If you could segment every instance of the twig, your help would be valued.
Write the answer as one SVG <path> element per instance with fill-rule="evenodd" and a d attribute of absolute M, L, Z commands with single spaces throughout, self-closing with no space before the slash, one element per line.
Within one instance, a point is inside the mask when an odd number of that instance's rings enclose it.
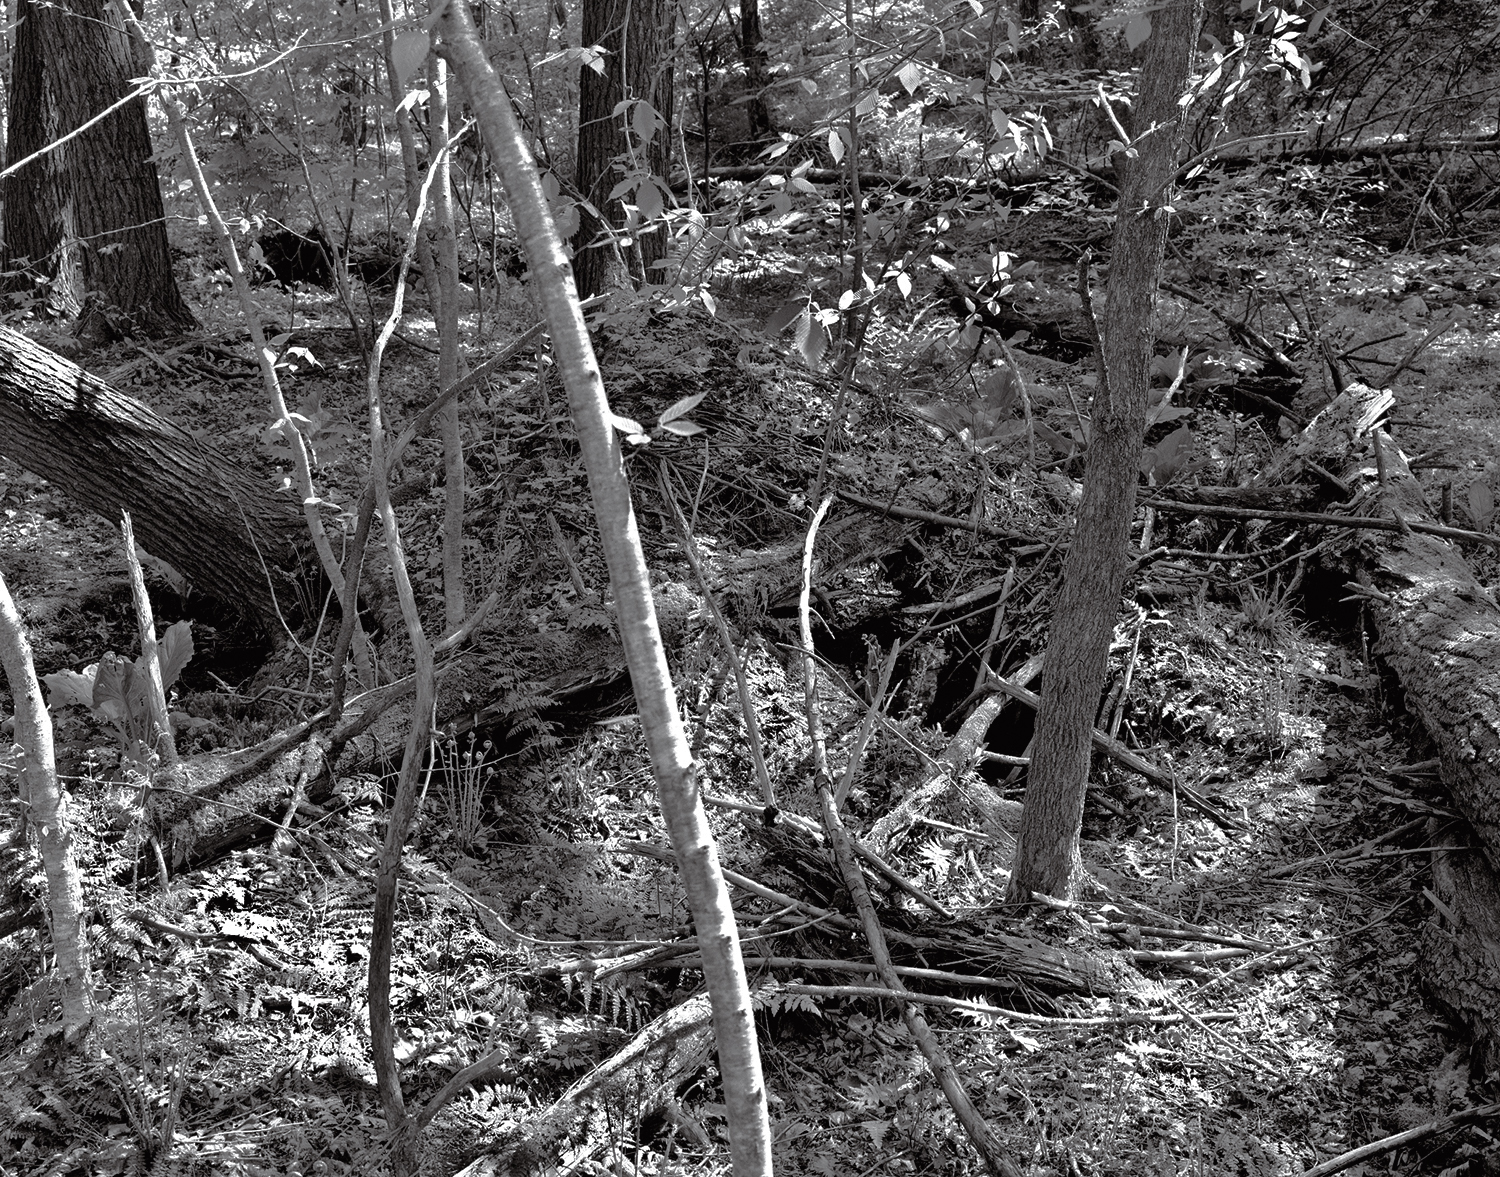
<path fill-rule="evenodd" d="M 1392 842 L 1424 828 L 1428 820 L 1425 816 L 1408 822 L 1403 825 L 1356 846 L 1285 864 L 1268 872 L 1262 877 L 1272 879 L 1287 877 L 1309 867 L 1326 864 L 1342 860 L 1360 858 L 1384 843 Z"/>
<path fill-rule="evenodd" d="M 768 807 L 776 804 L 775 792 L 764 756 L 758 717 L 750 692 L 750 685 L 727 622 L 715 597 L 696 549 L 696 541 L 678 503 L 664 464 L 658 468 L 658 480 L 664 497 L 671 507 L 679 530 L 679 545 L 693 570 L 709 608 L 719 637 L 735 678 L 738 701 L 745 726 L 749 750 L 764 802 Z"/>
<path fill-rule="evenodd" d="M 1377 530 L 1398 533 L 1404 531 L 1402 526 L 1392 519 L 1364 516 L 1344 516 L 1313 512 L 1287 511 L 1185 503 L 1159 499 L 1141 499 L 1137 504 L 1168 512 L 1231 519 L 1262 519 L 1274 521 L 1303 523 L 1346 528 L 1353 530 Z M 1405 527 L 1411 531 L 1457 540 L 1485 543 L 1500 549 L 1500 536 L 1417 521 L 1407 521 Z"/>
<path fill-rule="evenodd" d="M 814 544 L 817 529 L 832 500 L 826 497 L 817 509 L 804 544 L 799 612 L 804 668 L 804 694 L 814 769 L 825 831 L 844 882 L 859 913 L 862 928 L 881 979 L 899 1000 L 906 993 L 902 982 L 893 968 L 886 940 L 839 814 L 832 790 L 817 703 L 817 662 L 814 652 L 810 619 L 810 596 Z M 963 1128 L 993 1177 L 1021 1177 L 1020 1169 L 1004 1154 L 998 1140 L 972 1103 L 953 1066 L 914 1003 L 902 1001 L 903 1020 Z"/>
<path fill-rule="evenodd" d="M 850 491 L 840 489 L 832 492 L 848 502 L 891 516 L 910 519 L 959 530 L 980 533 L 1004 539 L 1036 542 L 1036 536 L 1010 530 L 976 519 L 963 519 L 920 509 L 879 502 Z M 1023 549 L 1015 554 L 1029 554 Z"/>
<path fill-rule="evenodd" d="M 1446 321 L 1432 328 L 1404 355 L 1384 378 L 1380 388 L 1387 389 L 1393 385 L 1398 377 L 1408 368 L 1427 347 L 1457 324 L 1459 316 L 1453 315 Z"/>
<path fill-rule="evenodd" d="M 1094 745 L 1128 768 L 1163 788 L 1174 789 L 1188 805 L 1226 828 L 1243 829 L 1243 823 L 1220 810 L 1194 789 L 1175 780 L 1173 776 L 1145 759 L 1095 727 L 1091 732 Z M 1036 693 L 1014 684 L 992 672 L 989 682 L 992 687 L 1034 709 L 1039 706 L 1040 698 Z"/>
<path fill-rule="evenodd" d="M 1302 377 L 1301 371 L 1284 352 L 1248 323 L 1228 315 L 1206 299 L 1188 288 L 1169 281 L 1162 281 L 1161 288 L 1207 310 L 1228 327 L 1230 331 L 1281 368 L 1286 376 L 1298 379 Z M 1296 419 L 1295 415 L 1277 405 L 1283 413 Z M 1244 395 L 1243 391 L 1236 389 L 1239 394 Z"/>
<path fill-rule="evenodd" d="M 1446 1116 L 1350 1150 L 1304 1171 L 1301 1177 L 1328 1177 L 1358 1163 L 1426 1138 L 1464 1125 L 1481 1123 L 1500 1116 L 1500 1102 L 1479 1106 Z"/>

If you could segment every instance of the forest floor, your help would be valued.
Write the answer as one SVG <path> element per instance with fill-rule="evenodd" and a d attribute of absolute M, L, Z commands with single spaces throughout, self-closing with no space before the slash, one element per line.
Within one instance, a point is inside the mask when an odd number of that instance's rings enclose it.
<path fill-rule="evenodd" d="M 1102 755 L 1095 758 L 1084 855 L 1104 894 L 1068 909 L 1005 908 L 1007 837 L 961 787 L 941 792 L 888 851 L 891 864 L 953 913 L 949 920 L 898 897 L 881 908 L 890 927 L 981 946 L 1004 934 L 1111 966 L 1112 988 L 1051 994 L 974 960 L 970 983 L 922 986 L 965 1002 L 927 1012 L 983 1115 L 1028 1174 L 1292 1174 L 1358 1146 L 1496 1097 L 1471 1070 L 1467 1042 L 1424 997 L 1419 971 L 1429 848 L 1444 844 L 1449 808 L 1425 734 L 1374 655 L 1358 608 L 1313 560 L 1191 561 L 1181 551 L 1309 550 L 1321 533 L 1160 516 L 1154 538 L 1174 551 L 1131 578 L 1100 723 L 1212 804 L 1214 817 Z M 506 1048 L 493 1074 L 449 1103 L 425 1132 L 424 1173 L 450 1173 L 509 1137 L 702 983 L 680 951 L 688 920 L 672 870 L 629 846 L 665 843 L 647 764 L 618 673 L 582 713 L 560 718 L 499 653 L 524 640 L 570 657 L 569 634 L 610 635 L 607 594 L 581 468 L 554 390 L 523 365 L 467 402 L 471 595 L 506 593 L 462 689 L 483 703 L 504 695 L 507 723 L 445 735 L 408 865 L 392 977 L 407 1100 L 420 1100 L 490 1048 Z M 342 782 L 343 807 L 298 829 L 288 851 L 256 846 L 171 881 L 117 882 L 132 815 L 112 737 L 85 715 L 59 714 L 60 759 L 79 813 L 96 963 L 106 1003 L 86 1061 L 57 1056 L 43 950 L 30 930 L 0 942 L 0 1174 L 356 1174 L 382 1171 L 386 1136 L 370 1068 L 365 990 L 382 765 Z M 869 528 L 820 574 L 819 647 L 829 667 L 819 699 L 837 774 L 874 699 L 885 708 L 853 776 L 847 816 L 861 834 L 924 781 L 966 711 L 982 658 L 1005 675 L 1041 649 L 1080 466 L 1066 444 L 1093 380 L 1089 359 L 1016 351 L 1043 432 L 975 438 L 1004 349 L 983 336 L 959 339 L 962 310 L 920 283 L 911 306 L 882 309 L 832 454 L 828 486 L 970 526 L 891 519 L 844 500 L 824 527 Z M 615 410 L 649 423 L 677 399 L 704 390 L 698 438 L 660 437 L 628 459 L 654 576 L 702 593 L 680 552 L 667 490 L 676 497 L 711 568 L 774 546 L 793 565 L 838 383 L 762 327 L 786 296 L 838 271 L 837 204 L 827 214 L 752 221 L 751 250 L 716 275 L 717 315 L 624 308 L 600 324 Z M 1438 500 L 1445 479 L 1467 524 L 1489 530 L 1500 485 L 1500 244 L 1392 253 L 1349 236 L 1334 251 L 1302 239 L 1242 289 L 1212 287 L 1169 259 L 1169 277 L 1261 324 L 1314 372 L 1311 347 L 1289 307 L 1256 293 L 1305 267 L 1324 339 L 1387 372 L 1439 323 L 1454 321 L 1397 380 L 1393 433 Z M 739 893 L 781 1171 L 836 1175 L 981 1172 L 891 1004 L 836 991 L 869 979 L 827 963 L 865 958 L 862 944 L 811 919 L 787 930 L 785 904 Z M 23 608 L 42 675 L 136 649 L 117 536 L 31 475 L 0 464 L 0 569 Z M 699 1051 L 668 1090 L 612 1089 L 590 1105 L 549 1172 L 628 1174 L 728 1172 L 722 1097 L 699 1019 Z M 1176 403 L 1147 438 L 1182 480 L 1236 486 L 1266 465 L 1290 429 L 1232 398 L 1246 361 L 1202 308 L 1164 297 L 1163 352 L 1189 346 L 1192 364 Z M 191 751 L 245 747 L 317 705 L 320 663 L 304 656 L 301 681 L 255 673 L 266 652 L 152 573 L 160 619 L 194 616 L 197 653 L 178 691 Z M 254 373 L 184 348 L 131 343 L 84 355 L 54 326 L 36 337 L 269 472 L 277 466 Z M 726 581 L 779 810 L 815 818 L 786 568 L 761 598 Z M 361 360 L 330 299 L 263 289 L 262 296 L 307 351 L 286 374 L 315 430 L 328 498 L 351 502 L 362 468 Z M 758 812 L 762 802 L 723 651 L 701 618 L 673 638 L 672 661 L 710 794 Z M 732 807 L 711 809 L 726 866 L 805 905 L 847 902 Z M 1500 1144 L 1480 1125 L 1453 1128 L 1345 1171 L 1473 1176 L 1500 1173 Z M 1017 217 L 1000 227 L 1037 305 L 1069 299 L 1072 267 Z M 415 321 L 387 366 L 392 415 L 406 419 L 431 392 L 430 326 Z M 518 285 L 468 319 L 475 361 L 532 318 Z M 440 486 L 403 508 L 421 588 L 432 596 Z M 243 338 L 211 268 L 193 260 L 185 291 L 226 347 Z M 946 257 L 961 275 L 986 271 L 995 224 L 956 227 Z M 1013 704 L 988 733 L 991 753 L 1019 757 L 1030 740 L 1030 712 Z M 974 778 L 1019 801 L 1020 772 L 991 758 Z M 1329 395 L 1313 374 L 1291 407 L 1305 417 Z M 896 637 L 906 650 L 882 696 L 879 669 Z M 1466 551 L 1486 585 L 1500 577 L 1493 552 Z M 432 444 L 407 459 L 408 475 L 431 476 Z M 1159 448 L 1185 422 L 1192 456 Z M 382 670 L 403 667 L 393 638 Z"/>

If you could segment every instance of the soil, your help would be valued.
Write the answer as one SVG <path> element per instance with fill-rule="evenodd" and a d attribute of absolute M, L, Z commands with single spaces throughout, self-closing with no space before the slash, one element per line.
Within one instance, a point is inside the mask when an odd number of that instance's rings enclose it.
<path fill-rule="evenodd" d="M 1424 735 L 1370 650 L 1358 610 L 1314 564 L 1194 561 L 1178 551 L 1310 549 L 1321 536 L 1257 523 L 1238 529 L 1184 516 L 1157 519 L 1155 539 L 1175 551 L 1136 581 L 1122 610 L 1101 723 L 1233 821 L 1216 821 L 1102 755 L 1095 760 L 1085 855 L 1104 895 L 1066 910 L 1005 908 L 1006 839 L 959 788 L 924 813 L 890 861 L 956 915 L 951 926 L 909 900 L 887 903 L 892 926 L 978 936 L 999 930 L 1128 965 L 1132 986 L 1098 995 L 944 987 L 994 1011 L 929 1012 L 980 1110 L 1029 1174 L 1292 1174 L 1353 1147 L 1495 1098 L 1493 1078 L 1471 1071 L 1468 1045 L 1423 994 L 1419 954 L 1430 846 L 1445 844 L 1447 802 Z M 621 692 L 563 717 L 505 651 L 577 649 L 562 637 L 612 626 L 586 489 L 556 389 L 529 359 L 465 401 L 472 601 L 498 588 L 506 603 L 481 634 L 463 694 L 482 707 L 502 699 L 504 723 L 443 738 L 403 888 L 392 993 L 408 1101 L 424 1099 L 487 1049 L 506 1047 L 494 1072 L 454 1099 L 427 1129 L 423 1172 L 452 1172 L 512 1134 L 702 980 L 689 966 L 630 967 L 622 957 L 683 938 L 688 918 L 671 869 L 618 847 L 634 838 L 665 845 L 638 730 Z M 52 1053 L 50 993 L 32 930 L 0 942 L 0 1173 L 309 1173 L 377 1172 L 386 1151 L 363 1014 L 374 856 L 382 828 L 377 769 L 341 781 L 342 809 L 298 825 L 288 851 L 255 845 L 171 882 L 117 883 L 134 819 L 111 730 L 76 710 L 57 716 L 61 763 L 77 814 L 103 1008 L 90 1061 L 63 1068 Z M 903 641 L 888 708 L 851 781 L 849 820 L 864 830 L 921 781 L 966 712 L 981 651 L 1004 674 L 1040 649 L 1080 463 L 1067 444 L 1094 379 L 1086 364 L 1013 345 L 1042 431 L 981 444 L 974 423 L 1005 433 L 980 391 L 1006 350 L 963 322 L 936 282 L 876 316 L 857 390 L 833 434 L 827 486 L 971 523 L 970 529 L 893 519 L 819 579 L 820 647 L 831 661 L 819 702 L 837 766 L 845 763 L 894 637 Z M 761 328 L 794 289 L 790 261 L 837 289 L 837 205 L 824 217 L 753 221 L 748 251 L 716 272 L 717 315 L 626 306 L 599 320 L 599 336 L 615 410 L 650 427 L 677 400 L 706 391 L 692 439 L 658 433 L 628 458 L 653 574 L 700 597 L 661 486 L 670 485 L 709 564 L 799 538 L 839 382 Z M 1291 411 L 1307 418 L 1332 393 L 1310 346 L 1305 310 L 1356 375 L 1375 383 L 1450 318 L 1397 377 L 1393 432 L 1437 503 L 1446 483 L 1458 524 L 1489 531 L 1499 497 L 1500 244 L 1399 253 L 1349 237 L 1325 254 L 1299 242 L 1318 287 L 1301 307 L 1252 284 L 1205 287 L 1194 265 L 1168 268 L 1282 341 L 1309 375 Z M 778 932 L 772 904 L 747 900 L 747 942 L 781 1171 L 835 1174 L 980 1172 L 890 1004 L 787 988 L 852 980 L 815 964 L 771 970 L 759 957 L 861 958 L 862 946 L 815 927 Z M 11 465 L 0 467 L 0 570 L 22 607 L 42 675 L 137 651 L 117 535 Z M 257 651 L 148 564 L 159 623 L 191 618 L 198 650 L 178 690 L 195 748 L 230 753 L 310 712 L 325 691 L 327 625 L 269 679 Z M 1163 381 L 1187 345 L 1186 416 L 1153 429 L 1154 447 L 1187 422 L 1193 439 L 1177 479 L 1235 486 L 1266 464 L 1294 423 L 1233 402 L 1233 376 L 1254 366 L 1203 307 L 1164 297 Z M 328 295 L 262 288 L 272 318 L 295 327 L 288 382 L 313 424 L 324 494 L 345 516 L 358 493 L 364 432 L 361 357 Z M 717 1074 L 710 1061 L 661 1099 L 603 1101 L 559 1161 L 560 1172 L 724 1172 L 727 1151 Z M 285 461 L 263 438 L 269 414 L 249 365 L 199 351 L 122 345 L 80 361 L 275 477 Z M 746 649 L 748 678 L 780 810 L 814 816 L 799 671 L 789 670 L 790 600 L 719 587 Z M 700 616 L 675 635 L 672 657 L 710 795 L 761 804 L 736 696 L 713 631 Z M 1466 1125 L 1345 1170 L 1440 1175 L 1500 1172 L 1500 1152 L 1486 1127 Z M 437 445 L 414 445 L 404 474 L 420 488 L 401 513 L 422 594 L 436 608 Z M 767 886 L 811 902 L 809 874 L 768 852 L 734 809 L 714 807 L 723 861 Z M 383 377 L 388 414 L 405 420 L 432 391 L 431 321 L 416 318 Z M 504 280 L 464 317 L 474 363 L 530 319 L 522 284 Z M 1068 304 L 1074 270 L 1047 226 L 1023 292 L 1035 306 Z M 1012 705 L 990 732 L 991 753 L 1024 754 L 1031 715 Z M 946 255 L 960 273 L 983 276 L 994 254 L 977 226 Z M 991 642 L 994 594 L 963 610 L 931 608 L 1012 575 L 1013 590 Z M 203 315 L 219 348 L 249 358 L 221 297 Z M 1020 769 L 992 758 L 979 775 L 1006 799 L 1021 799 Z M 381 674 L 402 672 L 400 640 L 382 635 Z M 1490 548 L 1465 549 L 1486 584 L 1500 576 Z M 1017 541 L 976 533 L 975 520 L 1025 534 Z M 1197 260 L 1213 227 L 1178 243 Z M 844 502 L 829 521 L 871 514 Z"/>

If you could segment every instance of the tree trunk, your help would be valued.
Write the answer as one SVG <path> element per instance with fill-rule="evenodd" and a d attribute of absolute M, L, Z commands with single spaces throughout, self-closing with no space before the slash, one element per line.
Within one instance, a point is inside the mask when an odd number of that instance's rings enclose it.
<path fill-rule="evenodd" d="M 515 223 L 542 302 L 588 476 L 593 506 L 618 611 L 618 624 L 661 805 L 701 949 L 705 981 L 710 994 L 735 1177 L 769 1177 L 772 1168 L 767 1099 L 746 975 L 733 908 L 701 797 L 699 777 L 686 736 L 666 658 L 621 449 L 588 331 L 536 168 L 505 91 L 477 37 L 467 4 L 448 4 L 440 25 L 455 72 L 462 82 L 492 158 L 499 160 Z"/>
<path fill-rule="evenodd" d="M 41 289 L 51 313 L 76 316 L 91 293 L 122 311 L 140 328 L 152 334 L 167 334 L 196 326 L 175 282 L 166 235 L 163 204 L 146 121 L 144 101 L 139 98 L 4 180 L 2 188 L 5 268 L 22 272 L 11 280 L 25 290 Z M 64 0 L 57 4 L 19 0 L 6 157 L 18 162 L 87 122 L 130 92 L 128 79 L 135 75 L 129 42 L 101 0 Z"/>
<path fill-rule="evenodd" d="M 60 789 L 55 768 L 52 727 L 35 671 L 31 650 L 19 614 L 4 581 L 0 576 L 0 663 L 8 680 L 15 708 L 15 737 L 24 758 L 20 779 L 20 799 L 28 825 L 35 830 L 47 884 L 47 902 L 62 998 L 65 1037 L 72 1042 L 84 1032 L 94 1017 L 94 1005 L 80 872 L 74 848 L 66 794 Z"/>
<path fill-rule="evenodd" d="M 774 132 L 764 94 L 769 81 L 768 56 L 764 47 L 759 6 L 759 0 L 740 0 L 740 42 L 741 54 L 751 92 L 751 99 L 747 107 L 750 140 L 760 141 L 770 138 Z"/>
<path fill-rule="evenodd" d="M 306 527 L 294 498 L 274 496 L 264 481 L 234 466 L 226 457 L 145 406 L 15 331 L 0 327 L 0 454 L 55 485 L 80 505 L 116 525 L 122 509 L 130 511 L 142 544 L 153 554 L 175 566 L 195 587 L 249 613 L 269 633 L 279 632 L 278 610 L 289 622 L 302 615 L 311 586 L 301 556 Z"/>
<path fill-rule="evenodd" d="M 661 191 L 649 177 L 666 182 L 670 153 L 674 86 L 670 56 L 675 10 L 663 0 L 585 0 L 582 11 L 582 43 L 607 49 L 604 76 L 587 67 L 581 72 L 576 187 L 593 208 L 603 213 L 605 222 L 581 207 L 578 232 L 573 239 L 573 266 L 580 299 L 623 286 L 629 278 L 640 284 L 661 279 L 655 264 L 666 255 L 666 235 L 660 227 L 634 235 L 633 244 L 609 242 L 609 237 L 627 226 L 627 217 L 621 199 L 610 194 L 624 180 L 638 185 L 623 197 L 646 213 L 662 206 Z M 646 124 L 635 117 L 637 100 L 647 101 L 660 118 L 648 142 L 636 132 Z M 630 106 L 616 114 L 616 108 L 628 100 Z"/>
<path fill-rule="evenodd" d="M 1116 158 L 1122 179 L 1107 287 L 1108 303 L 1102 334 L 1098 392 L 1094 399 L 1082 500 L 1049 635 L 1041 701 L 1010 890 L 1012 900 L 1027 900 L 1033 891 L 1071 899 L 1082 876 L 1079 842 L 1095 715 L 1127 564 L 1127 547 L 1136 494 L 1154 342 L 1154 306 L 1168 223 L 1162 211 L 1176 167 L 1183 111 L 1177 101 L 1185 90 L 1199 16 L 1197 0 L 1175 0 L 1155 13 L 1137 88 L 1136 126 L 1155 130 L 1137 135 L 1138 159 Z"/>

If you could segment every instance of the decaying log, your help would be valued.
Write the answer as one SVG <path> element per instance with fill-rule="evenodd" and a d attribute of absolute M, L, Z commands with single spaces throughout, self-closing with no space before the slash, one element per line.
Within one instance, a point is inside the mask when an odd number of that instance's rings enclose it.
<path fill-rule="evenodd" d="M 1443 779 L 1477 839 L 1480 855 L 1440 854 L 1435 863 L 1435 880 L 1447 906 L 1442 921 L 1428 932 L 1423 975 L 1433 995 L 1467 1025 L 1483 1058 L 1500 1064 L 1500 887 L 1495 872 L 1500 869 L 1500 607 L 1474 574 L 1455 542 L 1416 529 L 1434 524 L 1432 513 L 1399 448 L 1375 421 L 1390 394 L 1351 384 L 1348 391 L 1317 417 L 1298 444 L 1305 452 L 1344 450 L 1346 483 L 1361 488 L 1360 498 L 1398 523 L 1397 531 L 1361 531 L 1350 547 L 1368 614 L 1378 634 L 1376 652 L 1399 677 L 1409 709 L 1421 719 L 1438 752 Z"/>
<path fill-rule="evenodd" d="M 1500 975 L 1500 877 L 1478 847 L 1467 851 L 1438 850 L 1433 855 L 1433 891 L 1442 905 L 1424 927 L 1422 937 L 1422 971 L 1429 990 L 1454 1020 L 1469 1030 L 1475 1059 L 1489 1076 L 1500 1074 L 1500 1001 L 1496 1001 Z"/>
<path fill-rule="evenodd" d="M 623 1105 L 627 1122 L 653 1111 L 674 1106 L 675 1088 L 705 1066 L 714 1047 L 708 995 L 702 993 L 660 1015 L 641 1031 L 628 1045 L 577 1082 L 548 1109 L 526 1123 L 519 1138 L 502 1145 L 496 1152 L 480 1157 L 460 1171 L 457 1177 L 517 1177 L 552 1169 L 564 1146 L 590 1116 L 606 1116 L 606 1107 L 618 1113 Z M 598 1134 L 598 1140 L 611 1137 L 607 1128 Z"/>

